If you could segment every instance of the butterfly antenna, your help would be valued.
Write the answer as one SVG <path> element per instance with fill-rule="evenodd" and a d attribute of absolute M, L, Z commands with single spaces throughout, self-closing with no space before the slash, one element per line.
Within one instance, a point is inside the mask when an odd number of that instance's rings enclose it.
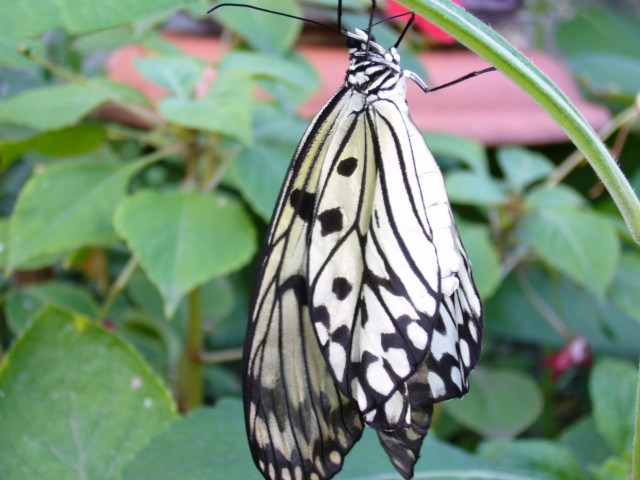
<path fill-rule="evenodd" d="M 342 4 L 342 0 L 339 0 L 338 3 L 338 10 L 337 17 L 338 29 L 342 32 L 344 31 L 342 25 L 342 17 L 343 11 Z"/>
<path fill-rule="evenodd" d="M 236 3 L 222 3 L 210 9 L 207 13 L 209 14 L 220 8 L 225 7 L 240 7 L 272 14 L 284 17 L 299 20 L 311 24 L 315 25 L 343 34 L 342 29 L 338 30 L 332 27 L 322 23 L 309 19 L 285 13 L 251 5 Z M 341 12 L 339 12 L 339 19 L 341 15 Z M 341 2 L 340 3 L 340 9 L 341 7 Z"/>
<path fill-rule="evenodd" d="M 469 79 L 483 74 L 491 72 L 497 70 L 493 67 L 492 67 L 481 70 L 472 72 L 459 78 L 445 84 L 433 88 L 429 88 L 424 92 L 429 93 L 449 87 Z"/>
<path fill-rule="evenodd" d="M 371 3 L 371 7 L 369 19 L 369 23 L 367 29 L 367 46 L 365 54 L 368 58 L 370 44 L 373 25 L 373 21 L 377 6 L 376 5 L 376 0 L 372 0 Z"/>
<path fill-rule="evenodd" d="M 394 45 L 394 48 L 398 48 L 402 40 L 409 29 L 414 22 L 415 18 L 415 13 L 411 12 L 410 13 L 410 17 L 408 21 L 403 29 Z"/>

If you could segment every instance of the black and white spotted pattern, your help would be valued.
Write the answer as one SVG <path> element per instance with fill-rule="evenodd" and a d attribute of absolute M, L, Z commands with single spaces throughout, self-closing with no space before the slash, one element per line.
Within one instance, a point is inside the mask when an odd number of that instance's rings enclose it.
<path fill-rule="evenodd" d="M 365 424 L 378 430 L 381 444 L 403 478 L 410 478 L 429 427 L 434 403 L 466 393 L 469 375 L 479 358 L 482 327 L 481 305 L 471 277 L 470 267 L 454 223 L 442 176 L 419 131 L 411 121 L 405 99 L 405 77 L 414 77 L 401 69 L 395 48 L 388 52 L 361 31 L 351 32 L 351 63 L 344 86 L 320 112 L 301 141 L 288 172 L 268 232 L 259 271 L 245 348 L 244 369 L 244 394 L 247 430 L 255 463 L 267 479 L 328 479 L 340 470 L 344 457 L 359 438 Z"/>

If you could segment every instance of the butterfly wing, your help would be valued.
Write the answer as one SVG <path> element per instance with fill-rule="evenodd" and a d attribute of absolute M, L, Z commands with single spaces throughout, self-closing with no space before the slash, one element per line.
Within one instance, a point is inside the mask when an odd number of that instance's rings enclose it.
<path fill-rule="evenodd" d="M 341 469 L 344 456 L 361 436 L 362 421 L 356 404 L 338 389 L 320 350 L 310 318 L 307 285 L 307 258 L 310 245 L 310 227 L 321 170 L 333 139 L 349 125 L 349 99 L 347 89 L 338 92 L 319 114 L 307 131 L 296 153 L 281 192 L 268 233 L 258 273 L 244 355 L 244 393 L 246 424 L 254 461 L 266 477 L 272 479 L 299 478 L 329 478 Z"/>
<path fill-rule="evenodd" d="M 472 281 L 469 265 L 452 218 L 442 176 L 420 133 L 411 121 L 405 105 L 389 100 L 381 100 L 360 109 L 352 108 L 355 119 L 341 145 L 329 157 L 320 176 L 309 255 L 309 288 L 312 318 L 325 360 L 342 393 L 356 400 L 367 424 L 379 430 L 380 441 L 401 474 L 410 475 L 429 427 L 434 402 L 465 394 L 468 387 L 467 376 L 479 357 L 481 325 L 480 303 Z"/>

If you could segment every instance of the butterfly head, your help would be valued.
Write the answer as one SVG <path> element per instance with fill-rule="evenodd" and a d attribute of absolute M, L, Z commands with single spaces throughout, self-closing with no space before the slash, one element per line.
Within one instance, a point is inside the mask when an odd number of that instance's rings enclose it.
<path fill-rule="evenodd" d="M 363 30 L 356 29 L 352 32 L 346 32 L 350 58 L 350 64 L 346 78 L 347 85 L 359 91 L 366 93 L 376 93 L 381 90 L 387 90 L 396 85 L 402 77 L 402 70 L 399 63 L 400 57 L 395 47 L 391 47 L 389 51 L 376 42 L 374 36 Z"/>

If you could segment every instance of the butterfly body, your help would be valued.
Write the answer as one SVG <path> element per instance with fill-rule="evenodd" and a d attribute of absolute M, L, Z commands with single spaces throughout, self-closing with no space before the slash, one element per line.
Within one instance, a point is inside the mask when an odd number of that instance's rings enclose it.
<path fill-rule="evenodd" d="M 345 455 L 359 438 L 365 424 L 377 429 L 383 447 L 402 476 L 409 478 L 428 429 L 434 402 L 464 395 L 468 388 L 467 376 L 479 358 L 482 323 L 481 306 L 471 276 L 470 267 L 454 223 L 441 174 L 419 131 L 411 120 L 405 98 L 406 78 L 416 79 L 414 74 L 402 70 L 394 47 L 388 51 L 370 39 L 368 33 L 360 30 L 347 33 L 351 61 L 344 84 L 313 121 L 296 151 L 270 224 L 259 270 L 245 350 L 244 391 L 247 429 L 255 462 L 268 479 L 328 479 L 340 470 Z"/>

